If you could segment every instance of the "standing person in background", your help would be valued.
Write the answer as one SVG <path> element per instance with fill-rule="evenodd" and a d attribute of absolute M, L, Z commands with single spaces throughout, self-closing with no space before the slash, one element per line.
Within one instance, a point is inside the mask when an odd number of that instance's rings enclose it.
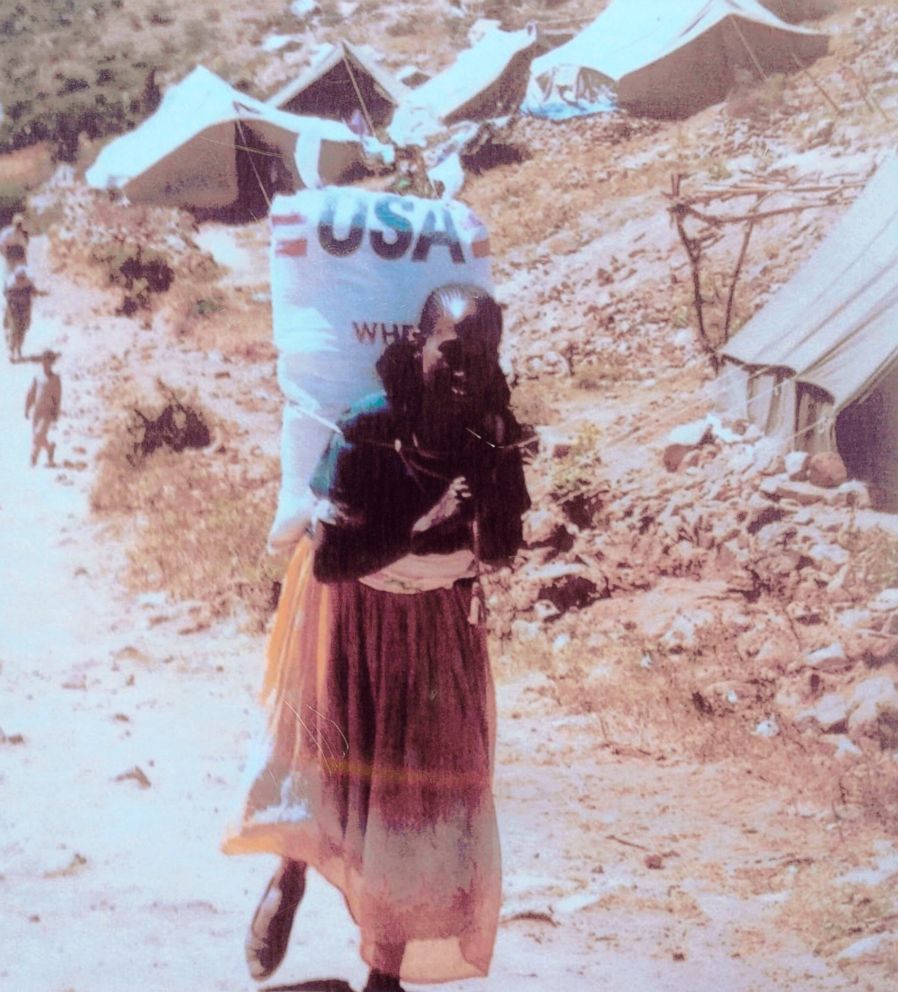
<path fill-rule="evenodd" d="M 46 451 L 48 466 L 53 467 L 55 463 L 54 458 L 56 445 L 50 438 L 50 432 L 58 420 L 60 414 L 62 390 L 60 377 L 53 369 L 53 364 L 60 355 L 56 351 L 45 350 L 41 357 L 41 368 L 34 377 L 28 392 L 25 405 L 25 418 L 31 417 L 32 427 L 32 436 L 31 465 L 35 466 L 42 450 Z"/>
<path fill-rule="evenodd" d="M 24 225 L 24 217 L 20 214 L 15 214 L 12 219 L 11 223 L 0 231 L 0 256 L 5 266 L 2 273 L 4 284 L 6 279 L 18 265 L 26 264 L 29 235 Z"/>
<path fill-rule="evenodd" d="M 508 408 L 509 392 L 497 360 L 503 316 L 489 294 L 473 285 L 450 285 L 429 295 L 420 317 L 418 342 L 391 344 L 377 365 L 385 390 L 355 406 L 341 423 L 313 478 L 312 489 L 320 497 L 314 539 L 301 540 L 288 569 L 269 650 L 264 692 L 272 702 L 266 752 L 253 777 L 241 827 L 225 842 L 226 853 L 272 852 L 282 858 L 251 923 L 245 953 L 255 979 L 265 980 L 283 960 L 310 864 L 341 891 L 361 932 L 361 954 L 370 969 L 365 992 L 400 992 L 400 979 L 434 983 L 488 974 L 496 932 L 500 899 L 500 857 L 492 790 L 495 708 L 478 576 L 481 563 L 503 563 L 513 556 L 521 543 L 521 517 L 529 504 L 518 446 L 519 428 Z"/>
<path fill-rule="evenodd" d="M 35 295 L 47 295 L 44 291 L 38 290 L 29 275 L 25 265 L 18 265 L 8 277 L 4 286 L 4 294 L 6 301 L 6 307 L 4 323 L 11 362 L 21 361 L 23 343 L 31 324 L 32 312 L 32 300 Z"/>

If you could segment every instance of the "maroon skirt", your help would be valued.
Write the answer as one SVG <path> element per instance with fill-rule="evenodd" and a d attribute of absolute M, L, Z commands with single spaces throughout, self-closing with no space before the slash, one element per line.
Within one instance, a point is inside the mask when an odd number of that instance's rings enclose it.
<path fill-rule="evenodd" d="M 437 982 L 487 974 L 495 938 L 500 900 L 500 857 L 491 785 L 495 716 L 495 702 L 483 628 L 469 624 L 470 586 L 462 581 L 449 588 L 408 595 L 374 590 L 356 581 L 321 586 L 311 574 L 311 547 L 304 541 L 289 567 L 269 648 L 265 689 L 270 705 L 267 733 L 250 769 L 249 794 L 239 826 L 225 840 L 226 853 L 269 852 L 307 862 L 340 888 L 361 931 L 361 955 L 372 968 L 388 965 L 378 948 L 405 944 L 401 978 L 416 982 Z"/>

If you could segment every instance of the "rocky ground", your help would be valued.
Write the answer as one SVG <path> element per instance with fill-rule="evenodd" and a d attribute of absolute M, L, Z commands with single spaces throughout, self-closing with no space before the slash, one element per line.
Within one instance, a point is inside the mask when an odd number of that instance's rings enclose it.
<path fill-rule="evenodd" d="M 841 187 L 827 205 L 812 207 L 795 192 L 777 194 L 799 210 L 757 228 L 737 285 L 735 319 L 744 321 L 796 267 L 837 218 L 894 138 L 898 91 L 895 4 L 845 8 L 826 22 L 835 35 L 832 54 L 804 74 L 745 90 L 683 123 L 597 118 L 557 125 L 520 120 L 513 135 L 523 160 L 470 177 L 463 195 L 489 224 L 519 415 L 535 427 L 526 547 L 514 572 L 491 577 L 490 604 L 500 708 L 497 790 L 505 860 L 505 903 L 494 968 L 483 989 L 771 990 L 893 989 L 898 973 L 898 761 L 898 516 L 871 507 L 870 493 L 827 459 L 809 460 L 777 450 L 753 428 L 714 414 L 714 375 L 694 328 L 688 264 L 668 213 L 672 174 L 689 194 L 746 184 L 792 190 L 811 183 Z M 3 956 L 0 985 L 25 992 L 117 992 L 128 984 L 162 992 L 249 989 L 242 959 L 242 933 L 271 867 L 261 859 L 224 859 L 216 844 L 240 801 L 240 769 L 256 723 L 266 609 L 238 609 L 278 574 L 270 561 L 237 586 L 219 573 L 247 568 L 207 549 L 240 522 L 221 514 L 229 499 L 257 525 L 242 537 L 259 559 L 277 482 L 278 403 L 269 333 L 264 222 L 236 228 L 102 202 L 64 171 L 32 198 L 34 279 L 51 293 L 40 299 L 26 354 L 56 346 L 65 388 L 59 470 L 29 469 L 22 402 L 34 365 L 3 366 L 1 544 L 10 593 L 0 599 L 0 781 L 8 798 L 0 815 Z M 272 987 L 298 988 L 317 978 L 362 984 L 354 931 L 339 898 L 313 883 L 287 960 Z M 129 408 L 159 397 L 158 379 L 205 410 L 214 429 L 208 449 L 154 455 L 136 484 L 113 459 Z M 172 287 L 130 307 L 143 288 L 106 284 L 103 251 L 139 240 L 173 265 Z M 732 225 L 704 259 L 708 284 L 731 275 L 742 232 Z M 707 312 L 711 334 L 720 333 L 726 282 Z M 191 491 L 217 499 L 184 513 Z"/>

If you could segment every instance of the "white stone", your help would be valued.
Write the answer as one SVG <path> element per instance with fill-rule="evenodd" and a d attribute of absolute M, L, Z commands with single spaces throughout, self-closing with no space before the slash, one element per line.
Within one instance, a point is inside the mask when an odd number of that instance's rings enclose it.
<path fill-rule="evenodd" d="M 806 464 L 809 456 L 807 452 L 803 451 L 792 451 L 785 455 L 785 461 L 786 471 L 790 479 L 795 480 L 803 480 L 806 476 Z"/>
<path fill-rule="evenodd" d="M 552 641 L 552 650 L 557 653 L 565 649 L 571 642 L 571 638 L 569 634 L 565 633 L 561 633 Z"/>
<path fill-rule="evenodd" d="M 747 447 L 741 447 L 733 450 L 730 455 L 728 460 L 729 468 L 735 473 L 740 474 L 755 466 L 755 454 L 754 449 Z"/>
<path fill-rule="evenodd" d="M 848 480 L 836 488 L 836 502 L 840 505 L 863 509 L 870 508 L 871 502 L 868 487 L 862 482 L 858 480 Z"/>
<path fill-rule="evenodd" d="M 729 428 L 725 427 L 717 415 L 712 413 L 707 416 L 705 422 L 711 433 L 714 438 L 722 443 L 729 444 L 742 440 L 741 436 Z"/>
<path fill-rule="evenodd" d="M 848 701 L 838 692 L 832 692 L 825 695 L 813 706 L 800 713 L 801 718 L 810 718 L 817 722 L 825 732 L 843 724 L 847 721 L 850 709 Z"/>
<path fill-rule="evenodd" d="M 528 642 L 537 639 L 541 632 L 541 626 L 539 622 L 527 621 L 521 619 L 517 619 L 512 622 L 511 630 L 513 638 L 522 642 Z"/>
<path fill-rule="evenodd" d="M 555 604 L 548 600 L 539 600 L 532 607 L 538 621 L 544 622 L 549 619 L 554 618 L 560 615 L 560 611 Z"/>
<path fill-rule="evenodd" d="M 835 756 L 840 759 L 849 756 L 861 755 L 863 751 L 846 735 L 837 735 L 832 739 L 835 744 Z"/>
<path fill-rule="evenodd" d="M 842 611 L 837 614 L 836 619 L 839 627 L 845 630 L 855 630 L 859 628 L 865 628 L 869 627 L 872 621 L 872 615 L 871 610 L 850 608 Z"/>
<path fill-rule="evenodd" d="M 851 697 L 852 711 L 849 718 L 849 729 L 854 730 L 876 721 L 882 712 L 888 710 L 898 711 L 898 690 L 892 677 L 885 675 L 865 679 L 854 686 Z"/>
<path fill-rule="evenodd" d="M 877 952 L 888 935 L 885 933 L 879 933 L 862 938 L 854 942 L 839 953 L 836 960 L 855 960 L 869 954 Z"/>
<path fill-rule="evenodd" d="M 697 633 L 700 628 L 714 622 L 714 616 L 709 611 L 700 609 L 692 611 L 689 615 L 680 612 L 672 621 L 668 630 L 660 639 L 660 643 L 663 648 L 672 652 L 693 650 L 697 645 Z"/>
<path fill-rule="evenodd" d="M 834 643 L 811 652 L 806 657 L 807 664 L 816 671 L 829 672 L 841 671 L 847 669 L 851 664 L 842 645 L 838 643 Z"/>
<path fill-rule="evenodd" d="M 834 572 L 840 567 L 848 562 L 850 556 L 847 550 L 836 544 L 819 543 L 813 545 L 808 551 L 808 555 L 818 567 L 827 566 Z"/>
<path fill-rule="evenodd" d="M 473 46 L 485 36 L 492 33 L 497 29 L 501 29 L 501 21 L 491 18 L 478 18 L 471 27 L 467 35 L 469 44 Z"/>
<path fill-rule="evenodd" d="M 780 731 L 778 724 L 774 718 L 766 718 L 758 723 L 754 729 L 754 733 L 759 736 L 770 738 L 778 735 Z"/>
<path fill-rule="evenodd" d="M 709 437 L 711 433 L 707 420 L 705 419 L 677 426 L 668 435 L 665 443 L 668 445 L 675 444 L 691 447 L 697 447 Z"/>
<path fill-rule="evenodd" d="M 868 604 L 870 609 L 879 612 L 887 612 L 898 611 L 898 588 L 888 588 L 883 590 L 873 599 Z"/>
<path fill-rule="evenodd" d="M 288 35 L 273 34 L 264 38 L 260 48 L 266 52 L 275 52 L 285 47 L 296 39 L 296 36 Z"/>

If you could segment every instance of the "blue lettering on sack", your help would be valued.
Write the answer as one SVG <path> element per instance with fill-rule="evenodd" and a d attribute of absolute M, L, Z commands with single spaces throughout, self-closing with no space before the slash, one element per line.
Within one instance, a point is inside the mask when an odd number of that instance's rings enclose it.
<path fill-rule="evenodd" d="M 432 245 L 441 245 L 448 248 L 453 262 L 460 264 L 464 262 L 464 257 L 455 227 L 449 211 L 444 209 L 444 231 L 437 231 L 435 211 L 431 210 L 427 215 L 412 256 L 412 261 L 426 261 Z"/>
<path fill-rule="evenodd" d="M 322 249 L 332 255 L 339 257 L 344 257 L 352 254 L 359 248 L 364 235 L 366 215 L 366 207 L 364 203 L 359 204 L 352 218 L 347 236 L 341 240 L 337 238 L 334 231 L 334 221 L 336 210 L 336 199 L 330 196 L 326 201 L 318 225 L 318 236 Z"/>
<path fill-rule="evenodd" d="M 412 212 L 413 205 L 399 197 L 384 197 L 374 203 L 374 215 L 387 230 L 394 233 L 390 239 L 385 231 L 371 229 L 369 236 L 372 249 L 380 257 L 386 260 L 395 260 L 404 257 L 415 239 L 411 220 L 396 211 Z M 323 251 L 337 257 L 346 257 L 357 251 L 362 244 L 366 230 L 368 209 L 366 201 L 360 201 L 353 214 L 345 237 L 337 237 L 334 228 L 337 203 L 337 197 L 327 197 L 318 224 L 318 239 Z M 458 233 L 449 210 L 442 208 L 442 230 L 437 227 L 437 212 L 434 208 L 427 212 L 420 235 L 415 242 L 411 257 L 412 261 L 427 261 L 431 250 L 435 246 L 447 248 L 453 263 L 463 264 L 465 259 Z"/>
<path fill-rule="evenodd" d="M 409 249 L 413 236 L 412 225 L 408 219 L 394 212 L 391 208 L 394 203 L 401 209 L 407 212 L 413 210 L 413 205 L 397 197 L 380 200 L 375 204 L 374 212 L 377 217 L 388 229 L 393 231 L 396 239 L 391 243 L 387 241 L 382 232 L 372 229 L 370 237 L 372 247 L 376 254 L 385 259 L 399 259 Z"/>

